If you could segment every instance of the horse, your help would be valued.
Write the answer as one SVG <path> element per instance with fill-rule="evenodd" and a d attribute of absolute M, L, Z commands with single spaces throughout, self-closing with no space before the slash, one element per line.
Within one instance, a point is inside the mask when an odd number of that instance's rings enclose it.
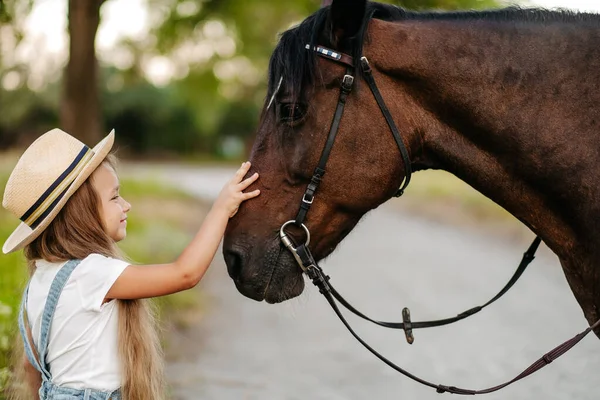
<path fill-rule="evenodd" d="M 392 198 L 412 172 L 435 169 L 448 171 L 500 205 L 529 228 L 558 256 L 569 285 L 590 325 L 600 318 L 600 216 L 600 46 L 600 15 L 513 7 L 489 11 L 413 12 L 398 7 L 360 0 L 334 0 L 282 35 L 270 59 L 268 90 L 250 156 L 253 171 L 261 174 L 254 186 L 263 193 L 256 200 L 244 203 L 228 225 L 222 250 L 229 274 L 241 294 L 258 301 L 278 303 L 302 294 L 305 283 L 296 258 L 281 241 L 282 225 L 295 216 L 324 149 L 328 147 L 327 173 L 319 176 L 318 188 L 303 221 L 310 229 L 310 249 L 316 261 L 328 257 L 365 214 Z M 365 83 L 365 69 L 358 64 L 364 56 L 401 138 L 398 143 L 378 102 Z M 328 143 L 332 118 L 348 75 L 355 77 L 354 88 L 344 99 L 345 112 L 337 122 L 339 131 L 332 147 Z M 296 244 L 306 240 L 300 224 L 289 224 L 289 235 Z"/>

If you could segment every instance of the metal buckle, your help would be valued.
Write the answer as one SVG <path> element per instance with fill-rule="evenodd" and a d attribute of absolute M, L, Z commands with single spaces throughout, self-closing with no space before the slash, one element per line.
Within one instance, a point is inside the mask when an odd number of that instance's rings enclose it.
<path fill-rule="evenodd" d="M 311 205 L 313 203 L 314 199 L 314 195 L 309 195 L 306 193 L 303 195 L 302 202 Z M 310 199 L 307 199 L 308 196 L 310 196 Z"/>
<path fill-rule="evenodd" d="M 343 76 L 342 86 L 346 89 L 350 89 L 352 86 L 354 81 L 354 77 L 351 75 L 347 74 Z"/>
<path fill-rule="evenodd" d="M 361 65 L 363 69 L 363 71 L 367 73 L 371 71 L 371 69 L 370 64 L 367 58 L 363 56 L 360 60 L 361 61 Z"/>

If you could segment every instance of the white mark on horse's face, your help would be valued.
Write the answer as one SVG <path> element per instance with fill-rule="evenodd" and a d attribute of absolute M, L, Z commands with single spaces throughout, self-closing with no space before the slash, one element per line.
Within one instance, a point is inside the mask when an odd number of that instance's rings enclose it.
<path fill-rule="evenodd" d="M 281 87 L 282 83 L 283 77 L 281 77 L 275 90 L 268 104 L 267 109 L 268 110 L 271 106 L 275 99 Z"/>

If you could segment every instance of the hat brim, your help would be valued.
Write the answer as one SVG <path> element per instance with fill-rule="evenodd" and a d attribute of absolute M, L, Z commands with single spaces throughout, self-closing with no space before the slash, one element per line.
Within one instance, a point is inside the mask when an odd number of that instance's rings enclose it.
<path fill-rule="evenodd" d="M 9 237 L 4 244 L 2 250 L 4 255 L 21 249 L 37 238 L 52 221 L 70 198 L 85 181 L 96 169 L 104 160 L 112 148 L 114 141 L 114 130 L 112 130 L 105 138 L 92 149 L 94 154 L 88 163 L 82 170 L 67 190 L 65 194 L 50 213 L 39 224 L 35 229 L 22 222 Z"/>

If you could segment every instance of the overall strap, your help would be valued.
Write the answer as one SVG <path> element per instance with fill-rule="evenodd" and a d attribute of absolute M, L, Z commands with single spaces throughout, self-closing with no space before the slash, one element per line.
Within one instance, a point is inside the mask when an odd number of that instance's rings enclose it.
<path fill-rule="evenodd" d="M 29 281 L 24 291 L 20 307 L 18 318 L 18 323 L 19 329 L 24 345 L 25 353 L 31 365 L 35 367 L 46 379 L 50 377 L 45 376 L 42 370 L 34 351 L 34 346 L 32 342 L 28 333 L 27 334 L 28 328 L 25 324 L 25 319 L 24 315 L 26 311 L 27 304 L 27 300 L 30 281 Z"/>
<path fill-rule="evenodd" d="M 37 351 L 39 359 L 39 363 L 32 363 L 32 353 L 33 344 L 29 344 L 26 333 L 21 331 L 24 338 L 26 348 L 29 347 L 27 355 L 30 361 L 42 374 L 42 377 L 49 380 L 51 376 L 49 372 L 49 367 L 46 362 L 46 356 L 49 338 L 50 327 L 56 308 L 60 296 L 65 285 L 74 269 L 78 266 L 81 260 L 70 260 L 58 271 L 52 283 L 47 297 L 42 316 L 39 342 L 37 347 Z M 20 320 L 19 325 L 24 327 L 22 314 L 27 302 L 27 294 L 29 285 L 28 283 L 23 302 L 23 306 L 20 315 Z"/>

